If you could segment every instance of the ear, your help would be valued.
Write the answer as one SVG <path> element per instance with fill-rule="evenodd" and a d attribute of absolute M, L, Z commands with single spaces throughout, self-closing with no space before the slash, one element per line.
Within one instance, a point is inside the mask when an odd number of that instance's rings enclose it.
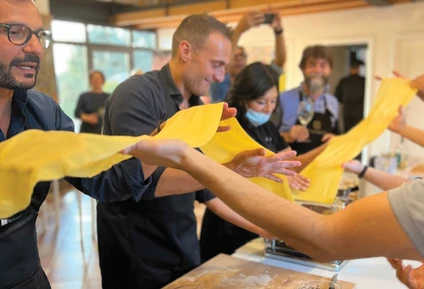
<path fill-rule="evenodd" d="M 188 41 L 184 40 L 180 42 L 179 47 L 179 51 L 180 57 L 184 62 L 188 62 L 191 59 L 193 50 L 192 46 Z"/>

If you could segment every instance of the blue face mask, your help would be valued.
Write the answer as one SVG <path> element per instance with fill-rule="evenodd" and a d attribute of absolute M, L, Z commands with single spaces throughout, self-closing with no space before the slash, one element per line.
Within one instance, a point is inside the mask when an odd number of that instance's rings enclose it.
<path fill-rule="evenodd" d="M 248 109 L 245 115 L 248 120 L 256 127 L 260 126 L 264 124 L 270 120 L 271 114 L 266 114 L 252 110 L 253 109 Z"/>

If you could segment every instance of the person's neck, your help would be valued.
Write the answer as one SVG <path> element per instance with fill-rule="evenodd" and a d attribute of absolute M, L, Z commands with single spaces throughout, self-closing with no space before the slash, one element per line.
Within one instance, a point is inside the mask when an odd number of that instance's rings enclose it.
<path fill-rule="evenodd" d="M 187 104 L 189 100 L 192 95 L 192 94 L 185 86 L 182 77 L 182 65 L 184 64 L 179 63 L 179 60 L 174 58 L 170 60 L 169 65 L 169 66 L 171 77 L 179 91 L 180 91 L 183 97 L 183 102 Z"/>
<path fill-rule="evenodd" d="M 102 88 L 94 88 L 93 87 L 92 92 L 98 94 L 104 93 L 103 92 Z"/>
<path fill-rule="evenodd" d="M 10 110 L 11 108 L 11 104 L 14 91 L 9 89 L 4 88 L 0 88 L 0 119 L 2 118 L 5 112 Z"/>

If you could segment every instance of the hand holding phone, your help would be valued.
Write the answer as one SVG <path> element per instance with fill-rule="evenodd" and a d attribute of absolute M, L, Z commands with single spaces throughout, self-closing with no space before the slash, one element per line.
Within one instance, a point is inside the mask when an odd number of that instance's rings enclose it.
<path fill-rule="evenodd" d="M 272 24 L 274 20 L 275 14 L 273 13 L 265 13 L 264 16 L 264 22 L 262 23 L 267 24 Z"/>

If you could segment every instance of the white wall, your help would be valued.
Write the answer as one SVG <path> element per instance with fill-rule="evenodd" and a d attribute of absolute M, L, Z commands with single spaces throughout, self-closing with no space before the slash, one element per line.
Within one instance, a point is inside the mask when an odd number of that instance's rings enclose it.
<path fill-rule="evenodd" d="M 36 0 L 36 4 L 39 10 L 42 15 L 50 15 L 50 9 L 49 0 Z"/>
<path fill-rule="evenodd" d="M 372 80 L 372 75 L 391 76 L 392 69 L 399 69 L 405 74 L 413 77 L 424 73 L 424 3 L 409 3 L 385 7 L 372 7 L 331 12 L 284 17 L 283 21 L 286 39 L 288 56 L 286 67 L 287 88 L 296 87 L 302 80 L 302 74 L 298 67 L 303 49 L 308 45 L 315 44 L 336 45 L 359 44 L 368 44 L 368 52 L 365 60 L 368 78 L 366 92 L 366 111 L 368 111 L 372 100 L 379 87 L 379 82 Z M 240 41 L 240 45 L 249 46 L 259 46 L 272 45 L 274 41 L 274 35 L 267 25 L 252 29 L 243 35 Z M 407 117 L 410 124 L 424 129 L 424 103 L 416 100 L 407 109 Z M 378 154 L 398 144 L 396 138 L 387 132 L 368 147 L 368 155 Z M 158 31 L 160 47 L 164 49 L 170 49 L 173 29 L 163 29 Z M 424 156 L 424 149 L 408 144 L 412 154 Z"/>

